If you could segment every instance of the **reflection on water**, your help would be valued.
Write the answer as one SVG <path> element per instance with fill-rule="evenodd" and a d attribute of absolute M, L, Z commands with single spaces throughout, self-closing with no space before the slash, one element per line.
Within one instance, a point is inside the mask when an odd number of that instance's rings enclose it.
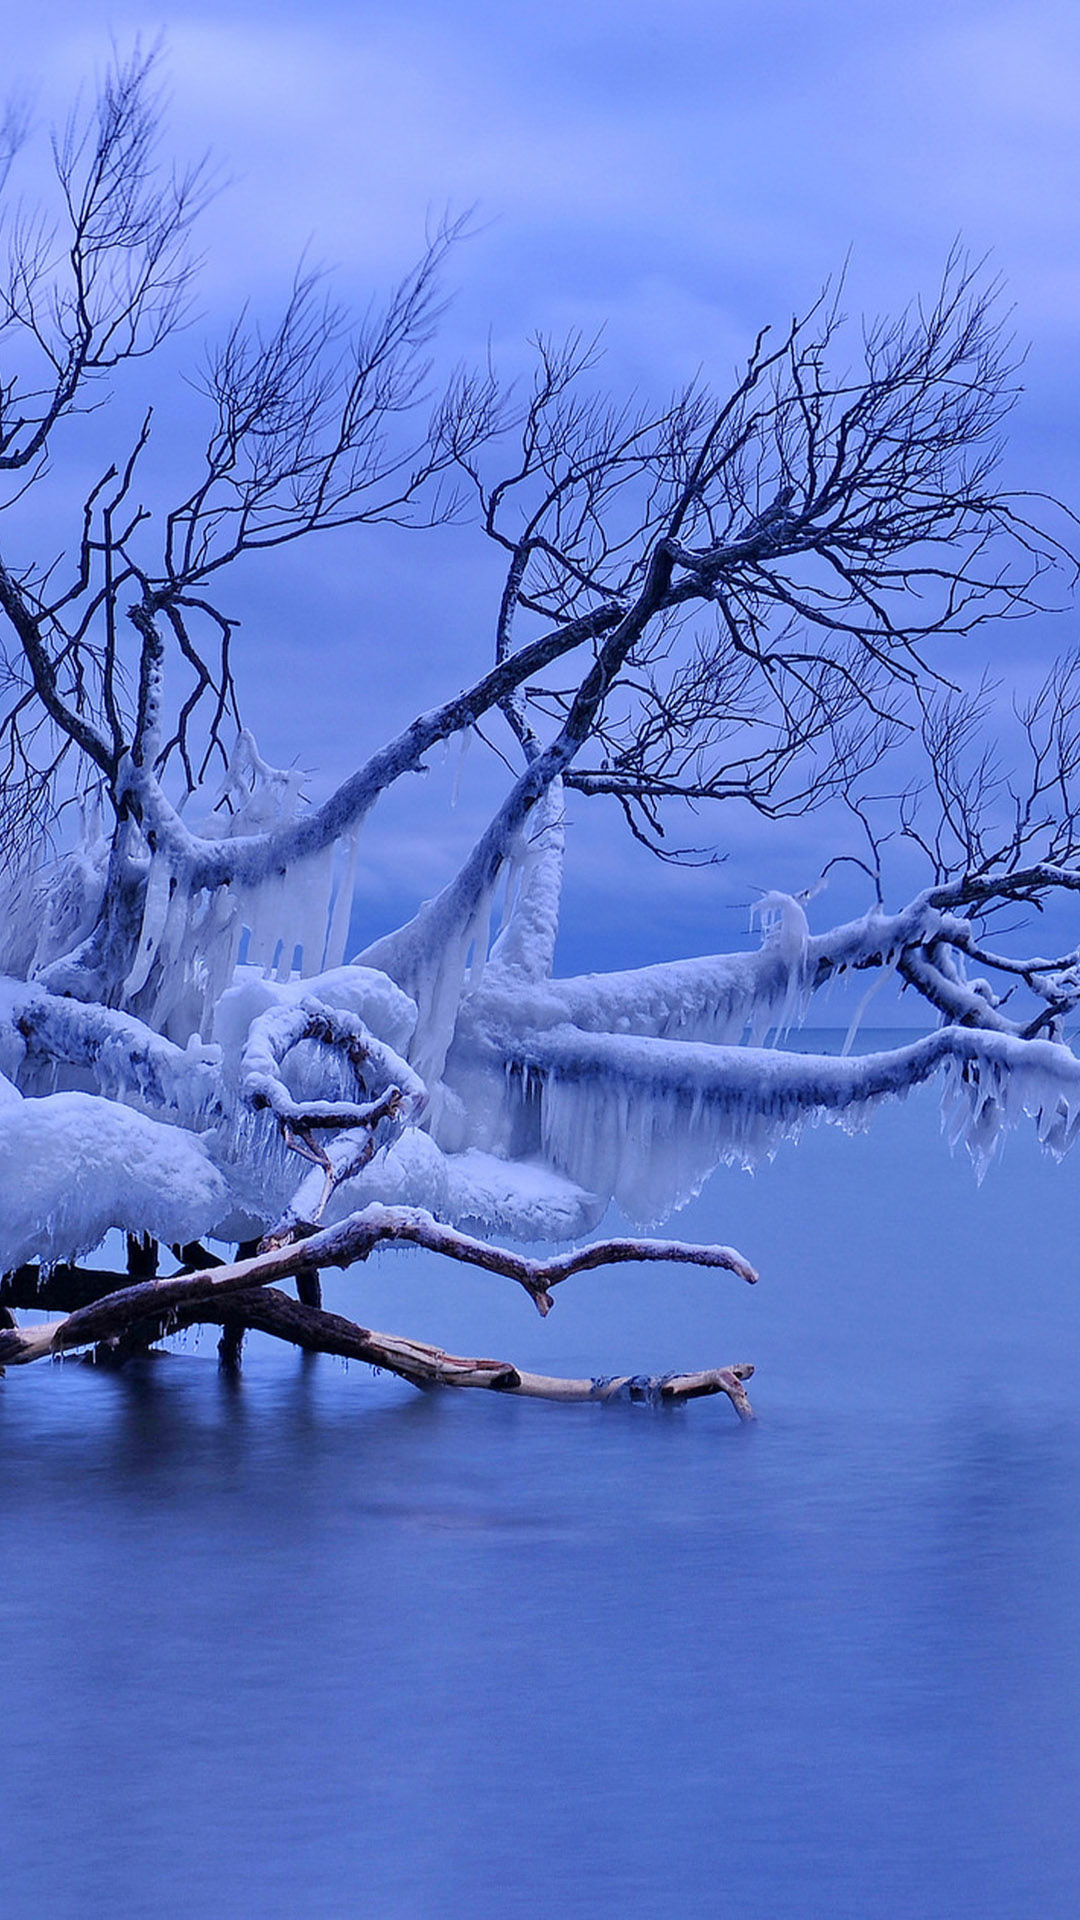
<path fill-rule="evenodd" d="M 582 1277 L 543 1324 L 505 1283 L 394 1257 L 340 1290 L 371 1321 L 556 1370 L 595 1371 L 756 1359 L 759 1426 L 741 1430 L 725 1401 L 664 1413 L 629 1407 L 560 1409 L 476 1395 L 423 1398 L 366 1370 L 255 1348 L 238 1388 L 218 1378 L 212 1342 L 114 1377 L 69 1364 L 12 1373 L 0 1388 L 3 1477 L 3 1913 L 12 1920 L 158 1916 L 482 1916 L 739 1914 L 751 1920 L 1070 1920 L 1080 1909 L 1080 1664 L 1077 1659 L 1080 1334 L 1072 1235 L 1076 1169 L 1055 1169 L 1019 1140 L 980 1192 L 938 1145 L 925 1099 L 853 1142 L 822 1129 L 756 1179 L 724 1175 L 681 1224 L 740 1244 L 764 1271 L 753 1292 L 726 1276 L 640 1270 Z"/>

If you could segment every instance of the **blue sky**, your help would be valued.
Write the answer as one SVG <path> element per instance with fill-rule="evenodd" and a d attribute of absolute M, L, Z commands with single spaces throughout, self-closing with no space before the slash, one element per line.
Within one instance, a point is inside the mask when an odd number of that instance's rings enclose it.
<path fill-rule="evenodd" d="M 763 320 L 785 321 L 851 253 L 849 307 L 880 313 L 931 287 L 956 236 L 1004 276 L 1018 337 L 1031 345 L 1009 453 L 1009 478 L 1077 499 L 1075 450 L 1080 426 L 1080 12 L 1063 4 L 958 4 L 675 0 L 663 8 L 590 0 L 570 4 L 229 4 L 159 9 L 87 1 L 16 10 L 5 26 L 5 65 L 48 118 L 105 59 L 109 43 L 164 32 L 172 97 L 169 142 L 181 156 L 211 147 L 231 181 L 206 218 L 205 325 L 211 329 L 244 299 L 271 305 L 304 247 L 337 267 L 343 290 L 362 302 L 410 263 L 432 212 L 476 205 L 479 228 L 458 257 L 446 351 L 474 353 L 487 341 L 513 366 L 530 331 L 605 325 L 610 384 L 662 392 L 703 363 L 720 382 Z M 426 550 L 420 540 L 341 541 L 237 586 L 246 616 L 241 664 L 251 717 L 270 757 L 317 767 L 320 785 L 344 772 L 365 746 L 483 665 L 489 648 L 495 571 L 478 541 L 438 535 Z M 673 874 L 624 844 L 614 819 L 591 810 L 574 821 L 566 958 L 575 967 L 734 943 L 752 884 L 798 887 L 815 877 L 819 830 L 781 829 L 769 843 L 748 822 L 716 821 L 730 863 L 708 874 Z M 374 916 L 438 886 L 482 813 L 492 776 L 471 751 L 458 811 L 448 812 L 449 770 L 386 809 L 366 876 Z M 1054 637 L 1044 628 L 1007 632 L 992 649 L 1006 676 Z M 841 891 L 822 918 L 861 904 Z"/>

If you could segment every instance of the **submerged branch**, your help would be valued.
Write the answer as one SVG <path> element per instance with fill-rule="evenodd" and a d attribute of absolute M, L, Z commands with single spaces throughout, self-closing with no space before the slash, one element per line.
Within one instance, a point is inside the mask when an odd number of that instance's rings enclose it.
<path fill-rule="evenodd" d="M 486 1389 L 525 1397 L 567 1403 L 637 1400 L 667 1404 L 718 1393 L 726 1393 L 743 1421 L 754 1417 L 743 1383 L 753 1375 L 753 1366 L 743 1363 L 691 1373 L 584 1378 L 567 1378 L 531 1373 L 504 1361 L 456 1356 L 434 1346 L 364 1328 L 338 1314 L 299 1303 L 277 1289 L 269 1288 L 231 1300 L 227 1317 L 249 1329 L 276 1336 L 309 1351 L 332 1353 L 386 1370 L 420 1388 L 449 1387 Z M 178 1325 L 200 1324 L 215 1316 L 194 1306 L 178 1316 Z"/>
<path fill-rule="evenodd" d="M 752 1283 L 758 1276 L 740 1254 L 727 1247 L 624 1239 L 602 1242 L 546 1261 L 532 1260 L 458 1232 L 420 1208 L 383 1206 L 377 1203 L 316 1234 L 285 1246 L 272 1246 L 248 1259 L 124 1287 L 68 1314 L 64 1320 L 40 1328 L 0 1330 L 0 1364 L 22 1364 L 97 1343 L 125 1333 L 133 1323 L 151 1318 L 165 1322 L 189 1307 L 205 1308 L 225 1299 L 233 1311 L 233 1296 L 288 1278 L 301 1280 L 327 1266 L 346 1267 L 366 1259 L 379 1244 L 410 1242 L 517 1280 L 544 1315 L 553 1304 L 549 1289 L 576 1272 L 612 1262 L 664 1260 L 727 1269 Z"/>
<path fill-rule="evenodd" d="M 725 1393 L 743 1422 L 754 1418 L 744 1384 L 755 1372 L 748 1362 L 687 1373 L 569 1378 L 532 1373 L 505 1361 L 452 1355 L 439 1347 L 362 1327 L 346 1317 L 290 1297 L 273 1286 L 251 1286 L 251 1270 L 259 1261 L 241 1262 L 247 1286 L 229 1287 L 237 1268 L 209 1267 L 180 1279 L 227 1281 L 213 1293 L 163 1311 L 159 1293 L 173 1283 L 153 1283 L 112 1293 L 104 1291 L 115 1276 L 67 1267 L 45 1277 L 31 1265 L 0 1282 L 0 1358 L 17 1364 L 93 1343 L 96 1357 L 115 1365 L 148 1349 L 159 1337 L 195 1326 L 214 1324 L 227 1328 L 234 1338 L 251 1329 L 287 1341 L 301 1349 L 357 1360 L 395 1375 L 421 1390 L 442 1387 L 476 1388 L 566 1404 L 626 1401 L 673 1406 L 694 1398 Z M 38 1309 L 58 1306 L 74 1297 L 81 1303 L 63 1322 L 41 1328 L 16 1328 L 9 1306 Z M 636 1254 L 620 1251 L 620 1242 L 611 1242 L 611 1259 L 680 1257 L 662 1246 L 638 1242 Z M 704 1254 L 729 1251 L 703 1248 L 694 1251 Z M 117 1304 L 122 1302 L 124 1318 L 117 1321 Z M 549 1275 L 550 1285 L 567 1274 Z"/>

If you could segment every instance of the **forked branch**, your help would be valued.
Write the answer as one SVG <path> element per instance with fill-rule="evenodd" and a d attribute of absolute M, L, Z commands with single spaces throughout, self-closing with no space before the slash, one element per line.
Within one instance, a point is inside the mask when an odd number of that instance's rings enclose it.
<path fill-rule="evenodd" d="M 19 1365 L 93 1346 L 102 1353 L 140 1351 L 162 1335 L 203 1323 L 263 1331 L 308 1350 L 338 1354 L 387 1370 L 421 1388 L 444 1386 L 475 1387 L 562 1402 L 638 1400 L 667 1404 L 718 1393 L 726 1393 L 742 1420 L 753 1418 L 743 1383 L 754 1373 L 748 1364 L 657 1376 L 631 1375 L 577 1379 L 534 1374 L 503 1361 L 457 1357 L 431 1345 L 373 1331 L 320 1307 L 293 1300 L 269 1283 L 291 1277 L 302 1283 L 325 1265 L 346 1266 L 366 1258 L 377 1244 L 414 1243 L 518 1280 L 545 1315 L 553 1304 L 550 1289 L 578 1271 L 629 1261 L 668 1261 L 723 1268 L 752 1283 L 758 1275 L 735 1249 L 633 1239 L 604 1241 L 546 1261 L 527 1259 L 445 1227 L 420 1209 L 374 1206 L 307 1240 L 265 1250 L 248 1259 L 124 1287 L 79 1305 L 59 1322 L 27 1328 L 0 1327 L 0 1364 Z M 39 1294 L 36 1269 L 23 1269 L 5 1287 L 12 1304 L 31 1307 L 55 1300 L 55 1293 Z"/>
<path fill-rule="evenodd" d="M 149 1317 L 164 1318 L 194 1303 L 216 1302 L 230 1295 L 334 1266 L 344 1268 L 365 1260 L 378 1246 L 393 1243 L 415 1244 L 514 1279 L 527 1291 L 542 1314 L 551 1309 L 550 1289 L 576 1272 L 625 1261 L 668 1261 L 730 1270 L 751 1284 L 757 1280 L 756 1272 L 734 1248 L 677 1242 L 622 1239 L 601 1242 L 546 1260 L 533 1260 L 466 1235 L 438 1221 L 424 1209 L 373 1204 L 306 1239 L 269 1249 L 227 1265 L 148 1281 L 121 1289 L 49 1326 L 0 1334 L 0 1364 L 19 1364 L 89 1345 L 125 1331 L 132 1322 Z"/>

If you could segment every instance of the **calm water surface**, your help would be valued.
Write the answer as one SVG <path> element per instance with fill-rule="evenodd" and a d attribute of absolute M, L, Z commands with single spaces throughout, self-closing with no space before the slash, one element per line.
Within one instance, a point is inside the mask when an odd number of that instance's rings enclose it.
<path fill-rule="evenodd" d="M 756 1291 L 729 1277 L 632 1270 L 570 1282 L 544 1324 L 510 1285 L 401 1255 L 339 1284 L 335 1298 L 372 1323 L 559 1372 L 653 1369 L 753 1358 L 758 1426 L 742 1430 L 725 1401 L 664 1413 L 633 1407 L 557 1409 L 478 1394 L 422 1398 L 389 1379 L 254 1344 L 238 1387 L 218 1377 L 212 1341 L 114 1377 L 71 1364 L 12 1372 L 0 1386 L 3 1823 L 0 1910 L 8 1920 L 351 1916 L 743 1915 L 743 1920 L 1073 1920 L 1080 1908 L 1080 1429 L 1075 1164 L 1056 1169 L 1019 1137 L 981 1189 L 938 1143 L 933 1099 L 920 1097 L 855 1140 L 821 1128 L 756 1177 L 725 1173 L 679 1222 L 687 1236 L 732 1239 L 763 1269 Z"/>

